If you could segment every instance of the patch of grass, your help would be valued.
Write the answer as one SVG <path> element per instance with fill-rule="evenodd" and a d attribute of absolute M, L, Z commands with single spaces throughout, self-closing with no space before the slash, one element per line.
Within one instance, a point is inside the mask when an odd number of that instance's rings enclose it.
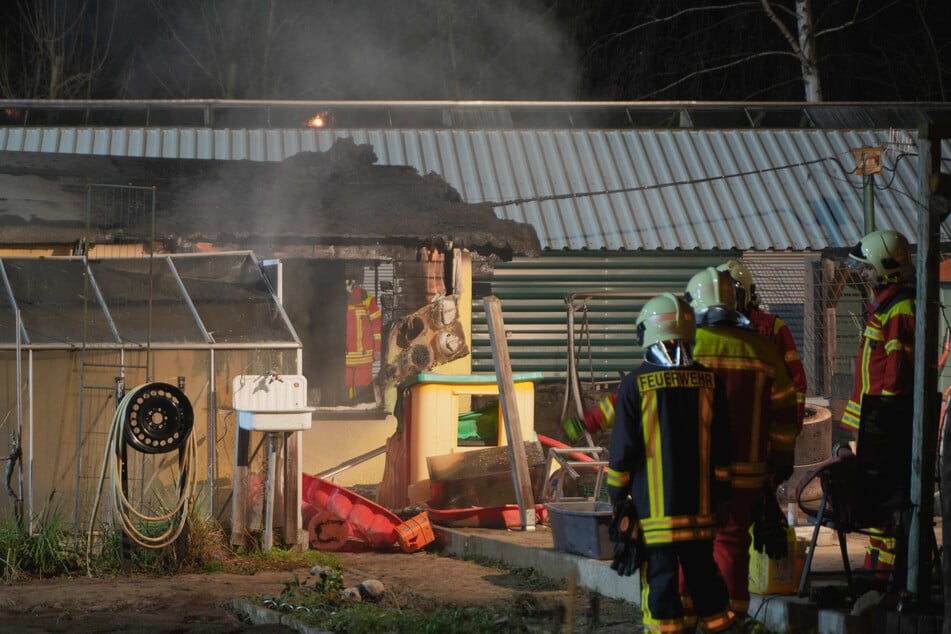
<path fill-rule="evenodd" d="M 297 551 L 278 547 L 265 551 L 242 547 L 234 548 L 228 542 L 228 536 L 218 523 L 198 515 L 189 515 L 185 529 L 173 545 L 160 549 L 149 549 L 131 543 L 126 552 L 130 571 L 134 573 L 154 574 L 203 573 L 223 572 L 239 574 L 253 574 L 258 571 L 273 570 L 291 570 L 297 568 L 309 568 L 315 565 L 339 567 L 337 560 L 326 553 L 312 550 Z M 91 566 L 95 574 L 116 574 L 122 570 L 122 533 L 117 530 L 104 531 L 99 554 Z M 160 534 L 164 528 L 157 525 L 149 530 Z"/>
<path fill-rule="evenodd" d="M 499 628 L 505 621 L 495 619 L 493 613 L 482 608 L 464 607 L 440 607 L 428 612 L 362 604 L 354 604 L 330 613 L 316 624 L 333 632 L 345 632 L 353 634 L 369 634 L 379 632 L 390 632 L 402 634 L 487 634 L 496 632 L 502 629 L 509 632 L 516 631 L 507 627 Z"/>
<path fill-rule="evenodd" d="M 31 576 L 47 577 L 71 574 L 81 570 L 82 559 L 73 544 L 69 533 L 63 529 L 61 518 L 58 509 L 48 504 L 45 510 L 30 522 L 20 522 L 13 518 L 0 519 L 0 577 L 7 582 Z"/>

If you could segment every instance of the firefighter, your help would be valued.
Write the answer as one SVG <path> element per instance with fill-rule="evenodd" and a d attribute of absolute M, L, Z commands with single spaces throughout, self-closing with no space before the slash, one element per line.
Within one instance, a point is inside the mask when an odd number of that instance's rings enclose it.
<path fill-rule="evenodd" d="M 685 632 L 686 624 L 678 586 L 678 569 L 682 569 L 687 586 L 694 591 L 700 626 L 706 631 L 724 631 L 734 624 L 729 611 L 726 585 L 713 558 L 713 539 L 717 528 L 717 509 L 729 499 L 731 437 L 725 391 L 714 373 L 691 359 L 695 330 L 694 311 L 682 300 L 667 292 L 646 302 L 637 319 L 638 344 L 644 349 L 644 363 L 622 380 L 617 401 L 617 425 L 613 427 L 607 485 L 616 510 L 626 504 L 625 518 L 616 511 L 611 537 L 615 542 L 615 559 L 611 566 L 622 575 L 640 573 L 644 631 Z M 627 537 L 618 538 L 614 525 L 631 519 Z"/>
<path fill-rule="evenodd" d="M 737 309 L 747 318 L 754 329 L 762 335 L 773 341 L 783 354 L 786 366 L 796 388 L 797 408 L 800 424 L 804 420 L 807 385 L 806 374 L 793 337 L 788 325 L 778 316 L 759 309 L 752 276 L 747 267 L 736 260 L 730 260 L 717 267 L 717 271 L 727 271 L 734 281 L 737 301 Z M 600 398 L 597 404 L 584 412 L 582 417 L 568 416 L 562 424 L 567 437 L 572 441 L 577 440 L 586 430 L 592 433 L 609 431 L 614 424 L 616 392 Z"/>
<path fill-rule="evenodd" d="M 729 273 L 734 282 L 737 296 L 737 309 L 747 317 L 755 330 L 773 342 L 783 354 L 786 367 L 796 388 L 797 410 L 801 425 L 805 415 L 805 400 L 807 389 L 807 381 L 804 367 L 799 355 L 794 338 L 787 324 L 778 316 L 760 309 L 755 284 L 748 268 L 736 260 L 730 260 L 716 268 L 720 271 L 725 271 Z"/>
<path fill-rule="evenodd" d="M 356 399 L 359 391 L 373 385 L 373 363 L 380 359 L 381 339 L 381 311 L 373 295 L 367 292 L 353 279 L 346 279 L 346 287 L 348 295 L 347 304 L 345 373 L 345 383 L 350 401 Z"/>
<path fill-rule="evenodd" d="M 867 321 L 862 334 L 854 378 L 854 388 L 839 425 L 857 439 L 861 418 L 864 395 L 898 396 L 911 394 L 913 389 L 916 298 L 916 289 L 909 285 L 913 278 L 909 243 L 901 233 L 891 230 L 870 232 L 859 241 L 849 255 L 860 277 L 873 288 L 872 300 L 866 307 Z M 866 550 L 865 569 L 889 572 L 895 564 L 896 539 L 887 536 L 887 530 L 879 529 L 879 534 L 871 536 Z M 908 410 L 908 434 L 912 434 L 910 414 Z"/>
<path fill-rule="evenodd" d="M 692 277 L 687 286 L 685 296 L 695 311 L 698 324 L 694 356 L 697 361 L 712 369 L 725 384 L 733 436 L 733 469 L 729 521 L 718 530 L 714 543 L 714 555 L 729 589 L 731 611 L 741 620 L 746 619 L 749 606 L 749 552 L 752 541 L 785 541 L 785 534 L 751 535 L 751 527 L 772 527 L 754 517 L 754 507 L 763 506 L 764 489 L 775 497 L 775 488 L 792 474 L 794 443 L 801 425 L 797 413 L 795 388 L 779 349 L 767 339 L 753 330 L 748 319 L 737 310 L 735 287 L 728 273 L 709 267 Z M 684 597 L 689 609 L 691 598 Z"/>

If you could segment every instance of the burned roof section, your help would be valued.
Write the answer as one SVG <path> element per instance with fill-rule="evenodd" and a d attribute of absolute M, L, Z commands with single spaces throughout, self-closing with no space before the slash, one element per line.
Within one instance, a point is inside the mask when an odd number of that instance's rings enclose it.
<path fill-rule="evenodd" d="M 455 189 L 436 173 L 421 175 L 411 166 L 379 166 L 372 147 L 343 137 L 326 152 L 302 152 L 279 162 L 149 158 L 26 152 L 0 152 L 0 184 L 6 195 L 0 202 L 0 242 L 72 241 L 85 235 L 87 212 L 87 185 L 156 187 L 155 239 L 180 240 L 251 245 L 264 239 L 285 244 L 357 245 L 364 244 L 415 246 L 437 241 L 483 253 L 510 255 L 534 255 L 541 251 L 537 235 L 532 225 L 498 218 L 490 205 L 465 203 Z M 121 226 L 91 210 L 88 238 L 102 243 L 141 234 L 146 227 Z"/>

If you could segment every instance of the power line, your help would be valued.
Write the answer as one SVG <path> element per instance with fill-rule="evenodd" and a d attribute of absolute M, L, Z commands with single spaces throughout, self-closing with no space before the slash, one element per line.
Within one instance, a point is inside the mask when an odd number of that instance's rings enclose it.
<path fill-rule="evenodd" d="M 766 168 L 760 168 L 711 177 L 695 178 L 669 182 L 585 192 L 579 192 L 512 199 L 496 202 L 486 202 L 492 207 L 502 207 L 529 203 L 571 199 L 625 193 L 647 191 L 671 187 L 688 186 L 731 179 L 758 175 L 817 164 L 829 161 L 836 163 L 845 173 L 849 173 L 838 159 L 834 157 L 825 157 L 801 162 Z"/>

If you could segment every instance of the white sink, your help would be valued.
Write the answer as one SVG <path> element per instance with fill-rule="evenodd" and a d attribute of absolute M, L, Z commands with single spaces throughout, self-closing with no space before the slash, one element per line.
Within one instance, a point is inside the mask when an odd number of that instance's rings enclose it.
<path fill-rule="evenodd" d="M 233 379 L 233 407 L 237 412 L 239 428 L 254 431 L 294 431 L 310 429 L 312 424 L 312 413 L 316 408 L 306 406 L 307 390 L 307 379 L 301 375 L 239 375 Z"/>

